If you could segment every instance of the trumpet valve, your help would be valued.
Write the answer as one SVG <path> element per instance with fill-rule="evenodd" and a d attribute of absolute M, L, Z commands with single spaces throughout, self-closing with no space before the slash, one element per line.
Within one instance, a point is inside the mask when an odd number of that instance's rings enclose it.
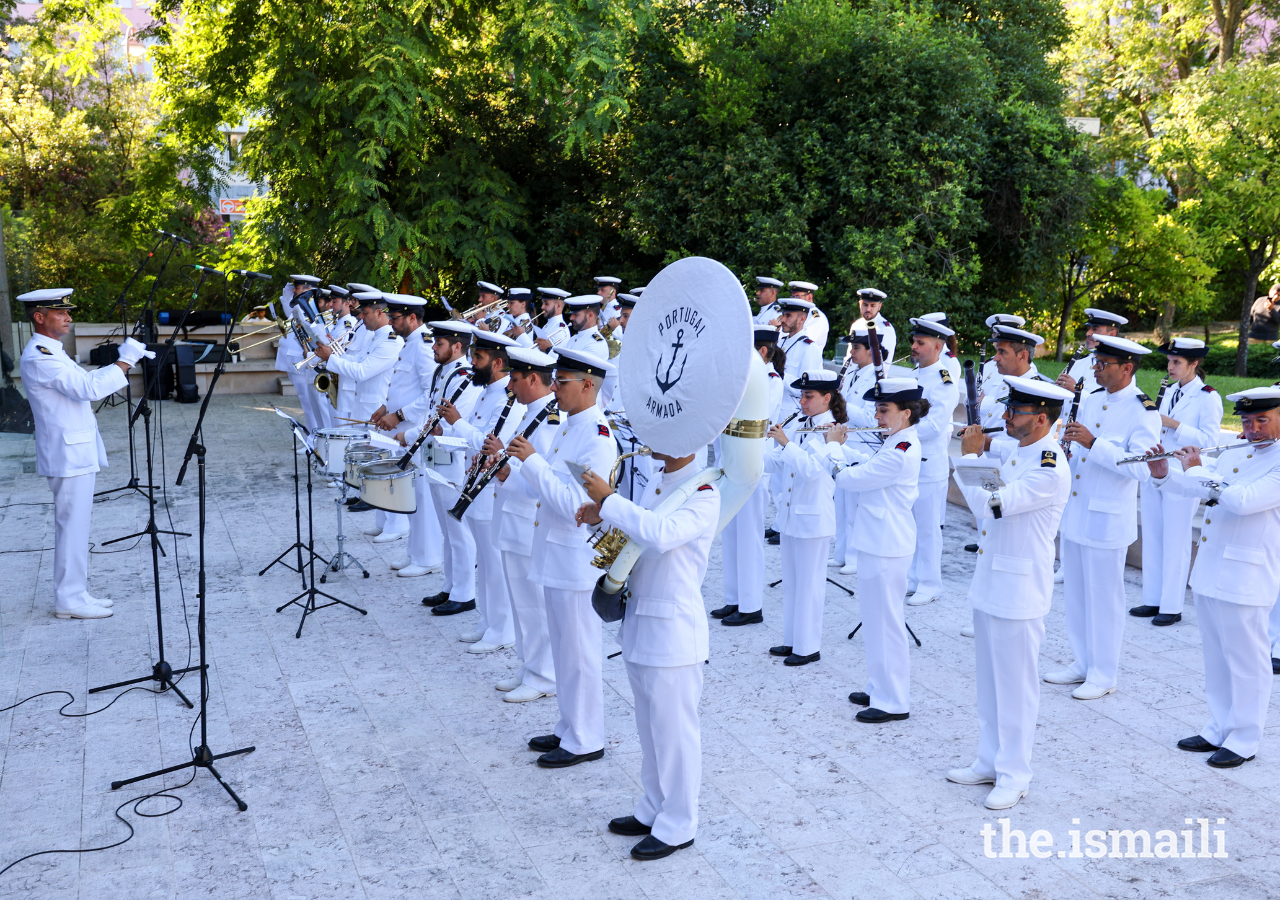
<path fill-rule="evenodd" d="M 625 533 L 616 528 L 612 528 L 607 531 L 601 529 L 594 532 L 587 542 L 598 552 L 592 562 L 593 567 L 607 570 L 613 565 L 628 539 Z"/>

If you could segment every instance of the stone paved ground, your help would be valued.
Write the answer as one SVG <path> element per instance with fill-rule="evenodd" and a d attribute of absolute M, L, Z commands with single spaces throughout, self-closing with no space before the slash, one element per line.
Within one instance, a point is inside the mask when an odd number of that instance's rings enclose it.
<path fill-rule="evenodd" d="M 764 651 L 780 640 L 780 592 L 766 592 L 766 627 L 713 628 L 703 705 L 704 781 L 696 846 L 655 864 L 629 860 L 631 840 L 606 833 L 607 819 L 632 811 L 641 763 L 622 660 L 605 662 L 607 749 L 605 760 L 564 771 L 540 771 L 523 741 L 551 729 L 555 703 L 504 704 L 491 685 L 515 669 L 511 652 L 476 658 L 456 639 L 474 617 L 432 618 L 417 599 L 438 589 L 439 576 L 397 580 L 384 565 L 390 551 L 358 537 L 352 547 L 374 573 L 369 581 L 336 576 L 330 590 L 369 609 L 367 618 L 341 608 L 324 610 L 294 639 L 297 614 L 274 609 L 296 592 L 297 576 L 278 568 L 262 578 L 256 572 L 292 539 L 291 458 L 284 424 L 269 411 L 278 396 L 216 398 L 209 419 L 209 636 L 211 651 L 210 741 L 217 752 L 253 743 L 258 751 L 220 764 L 250 808 L 240 814 L 206 772 L 180 792 L 183 808 L 166 818 L 129 817 L 138 835 L 113 851 L 32 859 L 0 876 L 0 896 L 26 898 L 518 898 L 920 897 L 924 898 L 1265 897 L 1280 874 L 1276 735 L 1270 733 L 1257 762 L 1223 773 L 1173 746 L 1206 716 L 1194 607 L 1181 625 L 1163 630 L 1130 622 L 1121 691 L 1095 703 L 1074 702 L 1065 688 L 1045 685 L 1031 794 L 1010 814 L 1011 828 L 1052 832 L 1050 858 L 986 858 L 980 829 L 998 818 L 980 805 L 987 789 L 945 783 L 944 771 L 971 761 L 976 739 L 972 643 L 959 635 L 973 558 L 959 548 L 973 536 L 966 513 L 949 508 L 945 600 L 907 614 L 924 647 L 913 650 L 913 716 L 888 728 L 857 725 L 846 696 L 864 677 L 863 643 L 844 637 L 858 618 L 857 601 L 829 586 L 822 662 L 790 670 Z M 34 850 L 108 844 L 126 833 L 111 812 L 142 786 L 110 792 L 110 781 L 185 760 L 194 716 L 173 697 L 133 692 L 100 716 L 62 719 L 57 698 L 43 698 L 0 716 L 0 865 Z M 115 618 L 94 622 L 61 622 L 50 617 L 51 552 L 9 552 L 53 546 L 45 481 L 20 469 L 30 441 L 0 439 L 0 503 L 2 516 L 0 706 L 47 689 L 75 692 L 70 712 L 86 709 L 85 688 L 148 671 L 154 642 L 149 553 L 126 544 L 93 557 L 91 588 L 117 601 Z M 1184 829 L 1184 818 L 1203 819 L 1226 832 L 1226 859 L 1059 858 L 1072 829 Z M 187 531 L 196 525 L 194 477 L 181 489 L 171 485 L 196 409 L 166 403 L 162 423 L 172 522 Z M 99 543 L 145 524 L 145 504 L 129 497 L 95 505 L 92 538 Z M 169 656 L 184 663 L 189 650 L 183 603 L 171 560 L 161 560 Z M 99 488 L 125 482 L 122 410 L 99 416 L 113 461 Z M 1060 597 L 1047 623 L 1044 667 L 1069 660 Z M 176 550 L 194 632 L 195 541 L 180 538 Z M 720 604 L 718 548 L 704 594 L 708 609 Z M 332 505 L 325 501 L 316 517 L 331 549 Z"/>

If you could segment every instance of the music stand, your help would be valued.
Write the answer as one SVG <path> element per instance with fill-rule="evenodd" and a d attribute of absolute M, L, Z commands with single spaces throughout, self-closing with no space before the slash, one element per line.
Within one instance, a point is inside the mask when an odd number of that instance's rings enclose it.
<path fill-rule="evenodd" d="M 305 436 L 309 433 L 306 427 L 277 407 L 272 406 L 276 414 L 289 421 L 293 430 L 294 464 L 294 471 L 293 475 L 295 503 L 295 541 L 287 547 L 270 563 L 259 572 L 260 578 L 277 563 L 300 574 L 302 587 L 306 588 L 306 575 L 303 570 L 304 564 L 302 554 L 304 550 L 324 562 L 328 563 L 301 541 L 301 531 L 300 480 L 297 447 L 297 437 L 299 433 Z M 297 566 L 290 565 L 285 559 L 288 554 L 297 551 Z"/>
<path fill-rule="evenodd" d="M 319 590 L 316 586 L 315 567 L 315 560 L 327 561 L 314 552 L 314 542 L 312 458 L 324 468 L 327 464 L 315 453 L 314 444 L 295 421 L 293 431 L 295 441 L 301 441 L 307 452 L 308 541 L 307 548 L 309 555 L 307 565 L 308 573 L 304 575 L 304 591 L 290 601 L 277 608 L 277 614 L 293 604 L 300 604 L 302 608 L 302 615 L 294 638 L 300 638 L 307 616 L 334 605 L 343 605 L 366 616 L 368 611 Z M 317 605 L 316 597 L 322 597 L 331 602 Z"/>

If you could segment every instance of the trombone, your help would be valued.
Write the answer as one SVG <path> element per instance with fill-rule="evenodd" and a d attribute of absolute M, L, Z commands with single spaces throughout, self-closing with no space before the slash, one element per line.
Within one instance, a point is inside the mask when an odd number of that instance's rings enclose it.
<path fill-rule="evenodd" d="M 454 312 L 457 317 L 464 320 L 469 320 L 476 316 L 483 316 L 487 319 L 489 311 L 508 302 L 504 297 L 487 304 L 478 305 L 460 313 Z"/>

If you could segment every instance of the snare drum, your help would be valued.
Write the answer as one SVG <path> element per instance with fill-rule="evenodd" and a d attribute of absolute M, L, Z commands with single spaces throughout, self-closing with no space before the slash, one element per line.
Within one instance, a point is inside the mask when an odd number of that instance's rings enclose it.
<path fill-rule="evenodd" d="M 361 465 L 357 471 L 360 482 L 360 499 L 371 506 L 392 513 L 413 514 L 417 508 L 414 486 L 415 468 L 402 471 L 394 460 L 380 460 Z"/>
<path fill-rule="evenodd" d="M 363 427 L 343 427 L 337 428 L 319 429 L 316 433 L 316 453 L 326 462 L 323 470 L 326 474 L 338 476 L 343 474 L 345 452 L 349 444 L 358 441 L 367 441 L 369 434 L 368 429 Z"/>
<path fill-rule="evenodd" d="M 360 467 L 367 463 L 376 462 L 381 459 L 390 459 L 391 451 L 384 447 L 376 447 L 371 444 L 360 441 L 356 441 L 347 447 L 347 451 L 342 458 L 343 463 L 342 478 L 350 487 L 360 490 Z"/>

